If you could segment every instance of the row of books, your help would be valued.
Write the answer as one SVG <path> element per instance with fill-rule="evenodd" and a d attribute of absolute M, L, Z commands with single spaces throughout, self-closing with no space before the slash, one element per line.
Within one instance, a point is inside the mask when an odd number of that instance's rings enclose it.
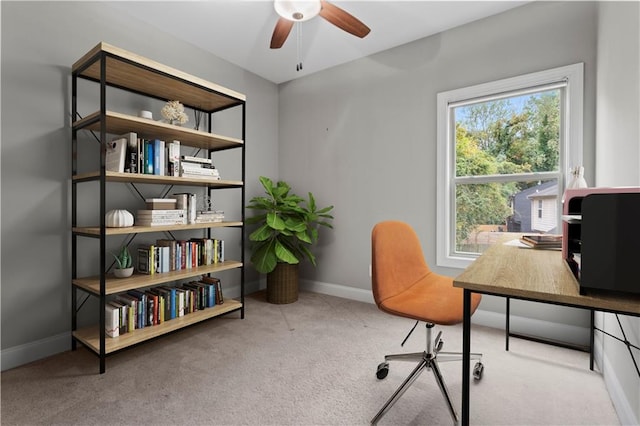
<path fill-rule="evenodd" d="M 218 180 L 220 179 L 219 171 L 214 167 L 212 159 L 194 156 L 180 155 L 180 141 L 176 140 L 168 143 L 160 139 L 151 139 L 139 138 L 135 132 L 130 132 L 116 137 L 107 144 L 105 163 L 107 171 L 147 174 L 166 176 L 177 176 Z"/>
<path fill-rule="evenodd" d="M 221 283 L 218 278 L 203 275 L 200 281 L 191 281 L 178 287 L 162 286 L 151 288 L 145 291 L 139 290 L 132 290 L 120 295 L 105 305 L 105 331 L 108 337 L 117 337 L 137 329 L 158 325 L 194 312 L 212 307 L 224 303 Z"/>
<path fill-rule="evenodd" d="M 209 265 L 224 262 L 225 256 L 224 240 L 205 238 L 193 238 L 189 240 L 158 239 L 155 244 L 139 246 L 137 250 L 137 272 L 147 274 L 163 273 L 172 271 L 189 269 L 204 265 Z"/>

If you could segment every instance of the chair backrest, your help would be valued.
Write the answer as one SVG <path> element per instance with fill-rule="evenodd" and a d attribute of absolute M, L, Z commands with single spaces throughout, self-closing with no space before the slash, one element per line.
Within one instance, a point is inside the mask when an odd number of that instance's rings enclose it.
<path fill-rule="evenodd" d="M 375 225 L 372 231 L 372 260 L 372 288 L 374 299 L 378 305 L 383 301 L 398 294 L 432 272 L 425 260 L 419 239 L 412 227 L 406 223 L 399 221 L 384 221 Z"/>

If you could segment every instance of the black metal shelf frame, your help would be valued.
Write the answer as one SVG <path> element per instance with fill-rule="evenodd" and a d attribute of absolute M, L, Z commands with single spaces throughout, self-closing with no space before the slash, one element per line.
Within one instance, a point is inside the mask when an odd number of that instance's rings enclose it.
<path fill-rule="evenodd" d="M 210 93 L 237 101 L 220 108 L 209 110 L 203 110 L 199 107 L 185 103 L 185 106 L 208 115 L 207 131 L 211 134 L 213 113 L 238 107 L 242 108 L 242 143 L 241 147 L 223 148 L 227 149 L 241 149 L 241 169 L 243 186 L 222 188 L 211 186 L 205 186 L 210 198 L 215 190 L 232 188 L 241 190 L 241 213 L 240 248 L 241 252 L 240 285 L 241 319 L 245 318 L 245 224 L 245 205 L 246 155 L 246 101 L 235 98 L 229 95 L 127 59 L 109 52 L 101 51 L 72 72 L 71 126 L 72 140 L 72 157 L 71 172 L 74 177 L 78 172 L 78 132 L 83 130 L 72 125 L 79 115 L 78 108 L 78 78 L 99 83 L 99 114 L 95 121 L 100 121 L 99 137 L 92 130 L 91 132 L 100 144 L 99 179 L 72 180 L 71 187 L 72 195 L 71 218 L 73 227 L 77 227 L 78 195 L 78 184 L 88 181 L 99 180 L 100 205 L 99 209 L 100 221 L 99 249 L 100 253 L 100 288 L 99 315 L 100 349 L 98 354 L 100 361 L 100 374 L 106 372 L 106 348 L 105 315 L 106 293 L 106 228 L 105 224 L 106 206 L 106 174 L 105 161 L 107 133 L 106 120 L 106 91 L 108 86 L 159 100 L 168 100 L 152 93 L 147 93 L 119 85 L 107 83 L 107 59 L 112 58 L 142 69 L 188 84 Z M 91 295 L 85 293 L 85 299 L 78 303 L 78 287 L 72 284 L 72 332 L 78 329 L 78 312 Z M 95 237 L 94 236 L 72 232 L 72 280 L 77 279 L 78 236 Z M 98 61 L 100 65 L 100 78 L 96 79 L 81 73 Z M 72 350 L 77 349 L 78 340 L 72 335 Z M 208 150 L 208 159 L 215 152 L 222 149 L 213 148 Z M 129 183 L 143 200 L 143 195 L 133 183 Z M 170 191 L 173 185 L 169 185 L 161 192 L 165 195 Z M 127 237 L 127 246 L 131 243 L 137 234 Z M 207 237 L 212 238 L 212 228 L 207 228 Z"/>

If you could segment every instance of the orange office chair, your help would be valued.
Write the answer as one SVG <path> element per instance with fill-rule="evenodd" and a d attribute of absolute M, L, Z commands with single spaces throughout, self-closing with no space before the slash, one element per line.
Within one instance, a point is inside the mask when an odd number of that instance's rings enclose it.
<path fill-rule="evenodd" d="M 453 279 L 432 272 L 424 259 L 419 239 L 412 228 L 408 224 L 397 221 L 385 221 L 375 225 L 372 231 L 372 287 L 374 299 L 379 309 L 393 315 L 414 319 L 416 323 L 402 343 L 403 345 L 421 320 L 426 323 L 426 350 L 422 352 L 391 355 L 385 355 L 385 361 L 377 366 L 377 379 L 384 379 L 389 372 L 389 360 L 418 361 L 418 365 L 388 400 L 372 420 L 375 425 L 426 368 L 432 370 L 437 383 L 447 403 L 454 424 L 458 424 L 458 416 L 454 407 L 438 366 L 438 360 L 443 361 L 462 360 L 462 354 L 442 352 L 441 330 L 432 343 L 431 334 L 434 325 L 453 325 L 463 322 L 463 289 L 453 287 Z M 473 353 L 471 359 L 478 360 L 473 371 L 474 378 L 478 380 L 482 377 L 483 367 L 480 354 Z M 481 294 L 472 294 L 471 313 L 475 311 L 481 300 Z"/>

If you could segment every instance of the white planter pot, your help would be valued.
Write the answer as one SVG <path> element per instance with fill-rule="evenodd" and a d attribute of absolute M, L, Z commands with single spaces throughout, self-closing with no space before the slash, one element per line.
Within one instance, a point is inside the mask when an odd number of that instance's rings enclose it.
<path fill-rule="evenodd" d="M 114 269 L 114 273 L 115 277 L 120 278 L 124 278 L 129 277 L 133 274 L 134 270 L 134 266 L 129 268 L 121 269 Z"/>

